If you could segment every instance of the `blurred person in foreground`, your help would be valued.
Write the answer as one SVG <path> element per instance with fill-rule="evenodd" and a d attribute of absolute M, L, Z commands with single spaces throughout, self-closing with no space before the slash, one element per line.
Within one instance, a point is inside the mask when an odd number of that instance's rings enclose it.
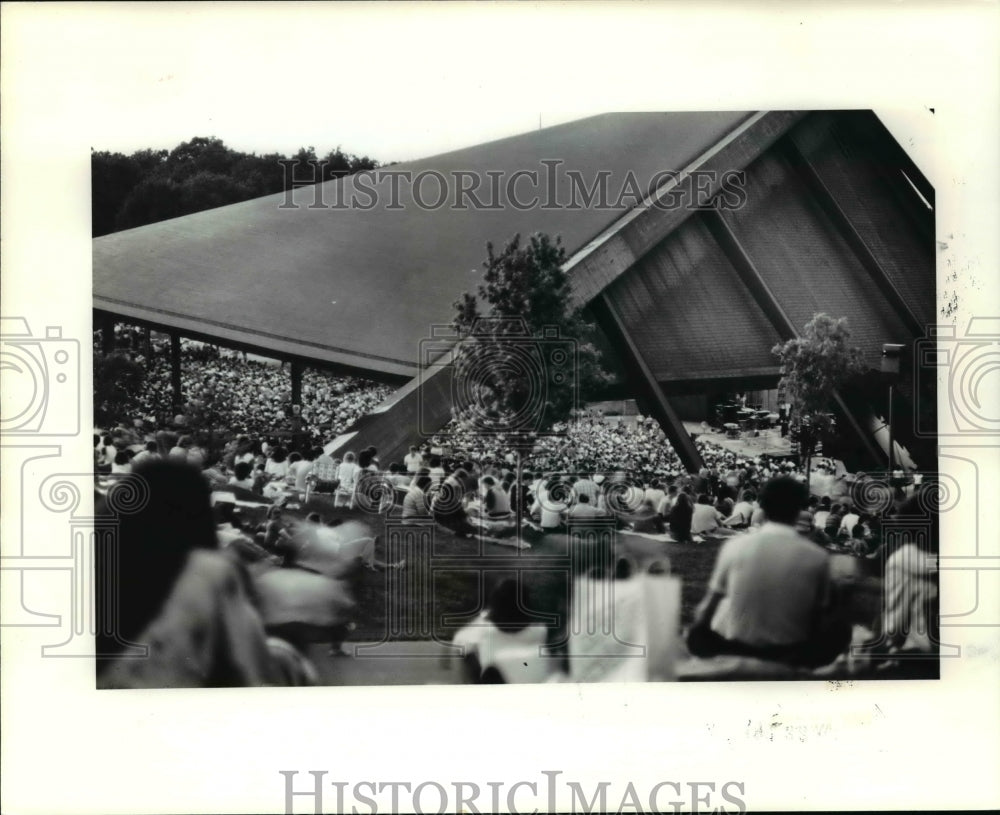
<path fill-rule="evenodd" d="M 371 536 L 371 530 L 366 524 L 352 520 L 331 526 L 323 524 L 319 516 L 313 515 L 296 527 L 283 568 L 265 570 L 256 575 L 255 586 L 267 631 L 306 652 L 312 643 L 325 642 L 330 645 L 330 655 L 339 656 L 347 655 L 342 646 L 352 628 L 362 570 L 378 571 L 405 568 L 405 560 L 390 564 L 375 557 L 379 539 Z"/>
<path fill-rule="evenodd" d="M 196 468 L 184 462 L 159 460 L 141 464 L 126 480 L 113 486 L 98 514 L 117 514 L 118 538 L 96 558 L 98 629 L 97 683 L 99 688 L 134 688 L 263 686 L 280 682 L 260 617 L 254 605 L 249 581 L 237 561 L 219 551 L 209 488 Z"/>
<path fill-rule="evenodd" d="M 705 597 L 696 612 L 695 619 L 687 634 L 688 649 L 693 656 L 737 655 L 774 661 L 800 667 L 814 668 L 829 664 L 850 644 L 851 627 L 836 601 L 828 553 L 795 530 L 799 515 L 809 502 L 806 485 L 787 475 L 770 480 L 761 491 L 759 501 L 767 520 L 758 530 L 729 539 L 720 549 Z"/>
<path fill-rule="evenodd" d="M 913 521 L 913 534 L 895 536 L 886 553 L 882 608 L 874 622 L 873 637 L 861 645 L 861 651 L 869 656 L 871 667 L 895 670 L 895 675 L 913 678 L 938 678 L 939 624 L 938 564 L 934 533 L 928 530 L 935 523 L 934 511 L 927 508 L 933 500 L 915 495 L 906 500 L 895 513 L 896 524 L 908 520 Z M 938 487 L 926 483 L 922 489 L 929 491 Z"/>

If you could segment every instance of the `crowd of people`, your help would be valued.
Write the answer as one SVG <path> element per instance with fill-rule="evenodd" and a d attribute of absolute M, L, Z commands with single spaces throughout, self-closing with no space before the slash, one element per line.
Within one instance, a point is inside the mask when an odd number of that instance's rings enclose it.
<path fill-rule="evenodd" d="M 314 443 L 341 433 L 391 395 L 392 387 L 354 377 L 334 375 L 307 367 L 303 373 L 300 413 L 293 416 L 291 382 L 288 367 L 276 361 L 248 357 L 243 353 L 182 339 L 181 387 L 186 404 L 179 415 L 174 412 L 170 370 L 169 342 L 153 339 L 147 347 L 131 333 L 118 339 L 123 351 L 145 371 L 140 385 L 127 395 L 125 404 L 118 406 L 116 411 L 146 426 L 164 427 L 191 424 L 201 430 L 236 431 L 254 437 L 264 438 L 293 426 Z"/>
<path fill-rule="evenodd" d="M 318 681 L 306 656 L 310 643 L 321 638 L 336 655 L 349 634 L 356 576 L 366 569 L 403 569 L 407 564 L 381 561 L 373 516 L 392 513 L 404 521 L 432 522 L 456 537 L 480 537 L 499 544 L 528 549 L 555 533 L 599 519 L 626 535 L 645 536 L 667 547 L 724 541 L 687 641 L 691 654 L 750 656 L 812 668 L 841 654 L 851 633 L 842 616 L 826 613 L 837 593 L 829 578 L 831 555 L 848 555 L 868 561 L 887 582 L 887 609 L 876 631 L 919 617 L 923 626 L 935 594 L 933 576 L 911 545 L 886 547 L 882 522 L 916 506 L 920 481 L 903 479 L 889 485 L 832 461 L 813 462 L 808 475 L 792 458 L 740 454 L 701 437 L 694 440 L 704 466 L 689 473 L 657 423 L 643 417 L 605 417 L 588 410 L 550 432 L 525 439 L 482 433 L 457 422 L 413 446 L 399 461 L 383 461 L 373 446 L 331 456 L 328 441 L 390 394 L 385 387 L 310 372 L 303 385 L 303 433 L 279 433 L 287 417 L 288 377 L 278 366 L 198 344 L 184 346 L 184 387 L 190 403 L 186 416 L 165 416 L 167 367 L 162 348 L 139 360 L 150 369 L 125 418 L 94 435 L 94 465 L 104 492 L 129 473 L 141 474 L 158 494 L 125 526 L 123 543 L 135 557 L 122 565 L 135 570 L 122 606 L 131 623 L 115 642 L 142 635 L 170 645 L 144 667 L 109 657 L 101 679 L 108 686 L 166 683 L 297 684 Z M 211 629 L 227 649 L 240 637 L 241 653 L 212 654 L 212 646 L 183 635 L 193 620 Z M 323 495 L 335 517 L 287 514 Z M 158 570 L 149 593 L 137 591 L 150 567 Z M 933 648 L 925 637 L 917 650 Z"/>
<path fill-rule="evenodd" d="M 354 603 L 349 576 L 363 569 L 405 568 L 405 564 L 378 560 L 375 539 L 364 529 L 317 516 L 288 521 L 284 513 L 324 494 L 332 509 L 364 516 L 391 513 L 405 521 L 433 521 L 451 534 L 527 548 L 551 534 L 603 517 L 622 533 L 645 535 L 669 545 L 699 544 L 709 538 L 726 539 L 688 641 L 691 654 L 756 656 L 813 668 L 842 653 L 851 631 L 842 618 L 823 618 L 825 629 L 801 643 L 802 627 L 789 624 L 811 603 L 830 599 L 825 567 L 831 553 L 849 554 L 883 564 L 899 585 L 924 585 L 924 591 L 892 589 L 914 608 L 933 594 L 925 568 L 916 580 L 910 567 L 919 560 L 910 556 L 902 567 L 882 550 L 882 518 L 915 501 L 915 485 L 898 484 L 881 511 L 868 511 L 859 497 L 866 494 L 866 475 L 838 473 L 833 462 L 815 464 L 810 482 L 792 461 L 742 455 L 700 438 L 695 441 L 705 466 L 694 474 L 682 470 L 670 445 L 644 419 L 629 424 L 589 417 L 583 430 L 541 438 L 522 458 L 496 437 L 476 440 L 489 448 L 460 448 L 461 439 L 435 438 L 411 447 L 401 461 L 383 462 L 371 447 L 334 458 L 319 446 L 287 449 L 274 439 L 237 435 L 214 457 L 194 435 L 122 425 L 94 438 L 97 469 L 112 475 L 158 472 L 158 467 L 199 474 L 201 489 L 215 501 L 213 545 L 232 561 L 225 567 L 204 567 L 224 583 L 226 568 L 235 568 L 250 607 L 257 603 L 264 646 L 255 650 L 260 665 L 248 676 L 261 683 L 267 670 L 277 670 L 286 682 L 310 682 L 316 671 L 304 658 L 309 642 L 323 638 L 337 654 L 349 632 L 348 617 Z M 112 685 L 146 681 L 131 668 L 114 668 L 106 682 Z M 185 593 L 202 584 L 174 564 L 172 573 Z M 263 518 L 235 508 L 237 500 L 266 506 Z M 651 465 L 641 455 L 651 440 L 662 448 Z M 320 615 L 304 598 L 324 598 Z M 761 613 L 759 630 L 749 622 Z M 234 613 L 214 606 L 212 613 Z M 281 668 L 265 668 L 277 659 Z"/>

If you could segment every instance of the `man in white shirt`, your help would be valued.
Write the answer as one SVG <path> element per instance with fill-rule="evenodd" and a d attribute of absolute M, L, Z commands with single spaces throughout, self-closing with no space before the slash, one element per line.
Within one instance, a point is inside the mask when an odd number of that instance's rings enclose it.
<path fill-rule="evenodd" d="M 852 537 L 855 525 L 860 522 L 860 515 L 853 509 L 849 509 L 843 518 L 839 527 L 838 536 L 848 538 Z"/>
<path fill-rule="evenodd" d="M 745 528 L 751 525 L 753 514 L 757 507 L 754 494 L 750 492 L 744 492 L 743 496 L 739 502 L 734 506 L 733 511 L 730 516 L 723 521 L 723 525 L 734 528 Z"/>
<path fill-rule="evenodd" d="M 441 459 L 437 456 L 433 456 L 430 461 L 430 468 L 429 473 L 433 483 L 437 484 L 443 482 L 446 475 L 446 472 L 442 465 Z"/>
<path fill-rule="evenodd" d="M 645 490 L 643 503 L 656 511 L 666 496 L 662 483 L 658 480 L 654 480 Z"/>
<path fill-rule="evenodd" d="M 700 604 L 687 638 L 691 654 L 702 657 L 730 654 L 773 660 L 801 666 L 816 667 L 832 662 L 850 643 L 851 625 L 844 618 L 830 614 L 832 601 L 829 554 L 798 533 L 794 526 L 809 497 L 806 485 L 788 476 L 772 479 L 761 491 L 760 503 L 767 520 L 758 531 L 731 538 L 720 549 L 704 600 Z"/>
<path fill-rule="evenodd" d="M 577 500 L 567 513 L 567 517 L 570 522 L 579 522 L 603 516 L 603 514 L 597 507 L 590 503 L 589 495 L 583 494 L 578 496 Z"/>
<path fill-rule="evenodd" d="M 699 496 L 694 508 L 691 529 L 691 534 L 696 535 L 705 533 L 716 529 L 725 518 L 711 503 L 710 498 L 704 493 Z"/>
<path fill-rule="evenodd" d="M 668 488 L 664 498 L 660 502 L 657 507 L 657 513 L 661 516 L 665 518 L 669 517 L 671 511 L 677 500 L 678 494 L 678 488 L 675 484 L 671 484 Z"/>
<path fill-rule="evenodd" d="M 423 457 L 419 452 L 417 446 L 410 446 L 409 452 L 404 458 L 404 463 L 407 472 L 413 475 L 423 466 Z"/>
<path fill-rule="evenodd" d="M 305 492 L 307 478 L 314 468 L 314 463 L 317 451 L 311 450 L 302 458 L 293 462 L 289 467 L 289 475 L 293 476 L 295 489 L 300 492 Z"/>

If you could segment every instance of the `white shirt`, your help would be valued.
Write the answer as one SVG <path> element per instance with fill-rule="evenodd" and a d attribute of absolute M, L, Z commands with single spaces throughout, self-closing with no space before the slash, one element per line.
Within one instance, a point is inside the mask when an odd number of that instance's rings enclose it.
<path fill-rule="evenodd" d="M 300 491 L 305 491 L 306 483 L 307 476 L 312 472 L 314 465 L 312 461 L 300 460 L 291 465 L 289 469 L 290 474 L 294 476 L 295 480 L 295 488 Z"/>
<path fill-rule="evenodd" d="M 860 520 L 860 516 L 856 513 L 851 512 L 845 515 L 842 520 L 837 533 L 843 532 L 849 536 L 852 534 L 854 527 Z"/>
<path fill-rule="evenodd" d="M 361 468 L 354 462 L 344 462 L 339 466 L 337 475 L 340 481 L 339 490 L 343 492 L 349 492 L 353 490 Z"/>
<path fill-rule="evenodd" d="M 284 478 L 288 472 L 288 462 L 285 460 L 279 463 L 274 461 L 273 459 L 268 459 L 265 465 L 265 472 L 278 478 Z"/>
<path fill-rule="evenodd" d="M 709 584 L 709 591 L 723 595 L 711 623 L 712 629 L 726 638 L 754 646 L 799 644 L 808 640 L 815 611 L 827 601 L 829 582 L 829 558 L 825 551 L 801 535 L 791 526 L 766 522 L 759 530 L 728 539 L 720 550 Z"/>
<path fill-rule="evenodd" d="M 421 467 L 424 459 L 420 453 L 413 453 L 404 457 L 404 463 L 409 473 L 416 473 Z"/>
<path fill-rule="evenodd" d="M 741 501 L 736 504 L 730 517 L 726 519 L 725 524 L 730 525 L 738 524 L 745 525 L 749 525 L 753 516 L 755 509 L 755 505 L 747 501 Z"/>
<path fill-rule="evenodd" d="M 666 494 L 657 507 L 657 513 L 665 517 L 668 516 L 677 498 L 677 494 Z"/>
<path fill-rule="evenodd" d="M 722 519 L 722 515 L 711 504 L 695 504 L 692 518 L 691 531 L 692 534 L 699 534 L 716 529 Z"/>

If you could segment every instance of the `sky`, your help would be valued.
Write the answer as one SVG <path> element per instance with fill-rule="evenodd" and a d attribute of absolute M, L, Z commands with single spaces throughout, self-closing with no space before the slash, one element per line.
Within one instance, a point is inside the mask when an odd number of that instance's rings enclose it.
<path fill-rule="evenodd" d="M 671 20 L 685 24 L 683 3 L 673 17 L 654 5 L 631 6 L 627 40 L 601 3 L 575 6 L 570 17 L 556 5 L 479 6 L 463 15 L 461 4 L 410 7 L 387 4 L 290 5 L 252 4 L 157 4 L 60 8 L 24 23 L 13 64 L 29 67 L 35 58 L 28 44 L 37 38 L 70 37 L 47 50 L 41 94 L 54 99 L 52 128 L 65 128 L 67 110 L 72 112 L 80 141 L 94 149 L 127 152 L 143 148 L 170 148 L 195 136 L 216 136 L 236 150 L 290 154 L 303 146 L 314 146 L 320 155 L 335 148 L 387 162 L 412 160 L 610 110 L 773 109 L 773 79 L 750 72 L 735 78 L 751 84 L 748 94 L 735 82 L 729 93 L 704 92 L 698 80 L 712 69 L 692 62 L 690 41 L 682 51 L 670 38 Z M 652 48 L 662 50 L 662 77 L 639 70 L 630 81 L 601 70 L 602 59 L 628 72 L 628 60 Z M 900 98 L 900 113 L 889 109 L 883 118 L 902 142 L 909 136 L 907 119 L 922 106 Z M 578 46 L 596 31 L 607 32 L 605 48 L 583 53 Z M 789 18 L 786 27 L 807 45 L 809 37 Z M 780 101 L 787 107 L 806 107 L 794 98 Z M 718 29 L 732 25 L 720 17 Z"/>

